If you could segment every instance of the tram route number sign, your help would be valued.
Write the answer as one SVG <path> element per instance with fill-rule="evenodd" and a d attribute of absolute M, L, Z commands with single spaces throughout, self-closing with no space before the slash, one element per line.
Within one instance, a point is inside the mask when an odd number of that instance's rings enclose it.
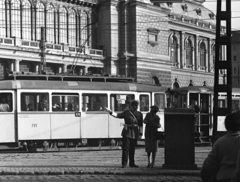
<path fill-rule="evenodd" d="M 81 112 L 75 112 L 75 117 L 81 117 Z"/>

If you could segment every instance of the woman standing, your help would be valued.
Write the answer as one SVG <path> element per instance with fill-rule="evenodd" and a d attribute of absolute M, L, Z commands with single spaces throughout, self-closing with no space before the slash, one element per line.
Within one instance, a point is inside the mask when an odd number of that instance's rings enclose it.
<path fill-rule="evenodd" d="M 146 124 L 145 131 L 145 149 L 147 153 L 148 159 L 148 163 L 147 167 L 151 167 L 153 168 L 155 164 L 155 159 L 158 146 L 158 143 L 156 139 L 155 138 L 155 134 L 157 131 L 157 129 L 161 127 L 160 123 L 160 119 L 158 115 L 156 114 L 159 110 L 158 106 L 154 106 L 156 105 L 150 107 L 151 109 L 149 113 L 148 112 L 143 122 Z M 150 159 L 151 157 L 152 155 L 152 160 Z"/>

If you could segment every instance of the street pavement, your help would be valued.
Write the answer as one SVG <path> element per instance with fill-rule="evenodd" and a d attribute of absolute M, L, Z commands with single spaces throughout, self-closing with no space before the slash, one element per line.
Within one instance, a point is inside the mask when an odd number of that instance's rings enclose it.
<path fill-rule="evenodd" d="M 21 152 L 16 152 L 8 153 L 0 151 L 0 182 L 3 181 L 28 181 L 26 182 L 35 181 L 97 181 L 158 181 L 195 182 L 193 181 L 200 182 L 200 171 L 203 162 L 211 149 L 211 146 L 200 146 L 195 148 L 195 164 L 197 165 L 197 169 L 188 170 L 178 169 L 180 170 L 167 169 L 163 169 L 162 166 L 165 163 L 164 158 L 164 148 L 162 147 L 158 149 L 155 168 L 146 168 L 147 164 L 147 155 L 143 147 L 136 148 L 135 161 L 139 168 L 121 168 L 121 150 L 91 151 L 54 152 L 31 153 Z"/>

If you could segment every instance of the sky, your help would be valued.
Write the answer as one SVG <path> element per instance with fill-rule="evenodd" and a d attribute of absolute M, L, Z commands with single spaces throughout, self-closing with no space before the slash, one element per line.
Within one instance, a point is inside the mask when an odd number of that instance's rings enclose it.
<path fill-rule="evenodd" d="M 232 25 L 232 30 L 240 30 L 240 0 L 231 0 L 231 4 L 232 18 L 231 17 L 232 22 L 231 27 Z M 217 0 L 205 0 L 205 2 L 203 4 L 205 7 L 212 11 L 216 14 L 217 6 Z M 223 3 L 227 1 L 223 0 L 222 0 L 223 4 L 222 7 L 225 8 L 225 3 Z M 223 12 L 226 9 L 222 9 Z"/>

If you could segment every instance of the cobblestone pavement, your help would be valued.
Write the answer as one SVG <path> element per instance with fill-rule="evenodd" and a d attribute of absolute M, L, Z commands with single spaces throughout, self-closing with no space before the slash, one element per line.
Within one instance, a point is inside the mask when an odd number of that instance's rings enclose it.
<path fill-rule="evenodd" d="M 195 163 L 199 169 L 191 170 L 181 170 L 163 169 L 162 166 L 164 163 L 164 148 L 159 148 L 157 155 L 155 168 L 146 168 L 147 162 L 147 155 L 143 147 L 137 148 L 135 156 L 135 160 L 139 168 L 121 168 L 121 150 L 101 151 L 84 151 L 64 152 L 60 152 L 24 153 L 26 152 L 18 153 L 5 153 L 0 151 L 0 177 L 1 181 L 59 181 L 79 181 L 80 179 L 84 181 L 110 181 L 119 181 L 123 179 L 126 181 L 166 181 L 189 182 L 200 181 L 200 169 L 204 160 L 208 154 L 212 146 L 208 146 L 204 147 L 195 147 Z"/>
<path fill-rule="evenodd" d="M 187 182 L 185 181 L 192 182 L 201 182 L 200 177 L 192 176 L 142 176 L 122 175 L 64 175 L 60 176 L 1 176 L 0 178 L 0 182 L 45 182 L 49 181 L 54 182 L 67 182 L 84 181 L 88 182 L 90 181 L 105 182 L 116 181 L 123 182 L 121 181 L 128 182 L 142 181 L 149 182 Z"/>

